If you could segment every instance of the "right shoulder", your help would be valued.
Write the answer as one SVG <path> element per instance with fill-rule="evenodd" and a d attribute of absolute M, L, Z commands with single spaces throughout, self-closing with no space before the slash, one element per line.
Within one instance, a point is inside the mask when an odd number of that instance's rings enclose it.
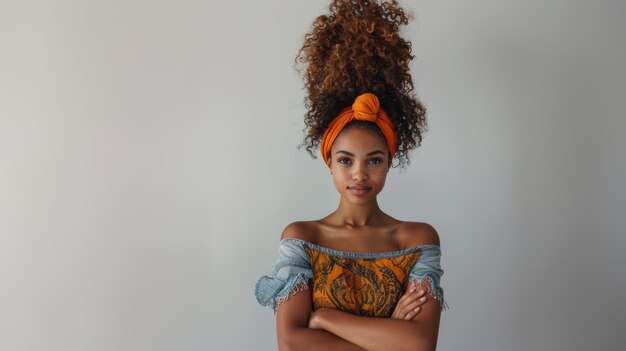
<path fill-rule="evenodd" d="M 282 232 L 280 240 L 290 238 L 294 238 L 310 242 L 315 242 L 314 239 L 316 235 L 317 229 L 316 225 L 314 221 L 297 221 L 291 223 L 286 226 Z"/>

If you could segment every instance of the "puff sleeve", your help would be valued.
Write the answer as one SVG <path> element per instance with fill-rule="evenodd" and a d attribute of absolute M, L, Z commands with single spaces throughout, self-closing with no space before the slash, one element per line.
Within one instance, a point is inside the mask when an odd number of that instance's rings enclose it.
<path fill-rule="evenodd" d="M 276 312 L 280 304 L 288 299 L 290 295 L 309 288 L 310 281 L 313 277 L 310 257 L 304 249 L 303 245 L 300 241 L 288 238 L 280 241 L 278 252 L 278 257 L 273 266 L 273 270 L 271 276 L 263 275 L 256 281 L 254 292 L 255 296 L 258 303 Z"/>
<path fill-rule="evenodd" d="M 414 281 L 420 284 L 426 281 L 430 282 L 427 292 L 429 294 L 438 301 L 442 310 L 446 310 L 448 306 L 444 299 L 444 293 L 442 288 L 440 285 L 441 278 L 444 272 L 440 265 L 441 251 L 439 246 L 435 245 L 425 245 L 420 257 L 411 269 L 409 275 L 409 281 Z"/>

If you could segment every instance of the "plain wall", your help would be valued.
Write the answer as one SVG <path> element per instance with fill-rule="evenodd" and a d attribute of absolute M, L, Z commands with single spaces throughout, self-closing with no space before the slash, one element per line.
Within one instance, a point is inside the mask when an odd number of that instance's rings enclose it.
<path fill-rule="evenodd" d="M 314 18 L 325 12 L 327 1 L 258 1 L 236 2 L 192 1 L 0 1 L 0 350 L 276 350 L 274 313 L 256 303 L 252 291 L 257 278 L 270 273 L 282 229 L 292 221 L 318 219 L 335 210 L 339 199 L 323 162 L 296 148 L 303 136 L 304 90 L 292 62 Z M 416 55 L 411 67 L 418 95 L 428 109 L 429 129 L 406 171 L 392 170 L 379 200 L 382 209 L 398 219 L 428 222 L 438 230 L 442 248 L 443 286 L 450 309 L 442 314 L 438 350 L 623 350 L 626 321 L 626 254 L 626 123 L 624 117 L 626 42 L 626 4 L 622 1 L 404 1 L 416 20 L 403 30 Z"/>

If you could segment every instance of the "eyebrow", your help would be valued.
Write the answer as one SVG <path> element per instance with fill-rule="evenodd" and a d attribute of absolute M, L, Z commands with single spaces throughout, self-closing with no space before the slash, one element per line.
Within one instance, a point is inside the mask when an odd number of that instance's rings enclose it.
<path fill-rule="evenodd" d="M 340 150 L 336 152 L 335 155 L 338 154 L 343 153 L 341 154 L 346 154 L 350 156 L 354 156 L 354 154 L 344 150 Z M 380 150 L 376 150 L 367 154 L 366 156 L 370 156 L 379 153 L 384 155 L 384 152 Z"/>

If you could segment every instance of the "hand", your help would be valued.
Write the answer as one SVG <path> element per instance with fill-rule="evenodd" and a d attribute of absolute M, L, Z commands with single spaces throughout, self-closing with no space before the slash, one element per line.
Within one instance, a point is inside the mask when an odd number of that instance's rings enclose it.
<path fill-rule="evenodd" d="M 421 305 L 426 302 L 427 298 L 425 295 L 426 293 L 425 289 L 419 286 L 412 281 L 407 289 L 409 289 L 404 294 L 399 300 L 397 304 L 391 317 L 395 319 L 411 320 L 418 314 L 421 309 Z"/>

